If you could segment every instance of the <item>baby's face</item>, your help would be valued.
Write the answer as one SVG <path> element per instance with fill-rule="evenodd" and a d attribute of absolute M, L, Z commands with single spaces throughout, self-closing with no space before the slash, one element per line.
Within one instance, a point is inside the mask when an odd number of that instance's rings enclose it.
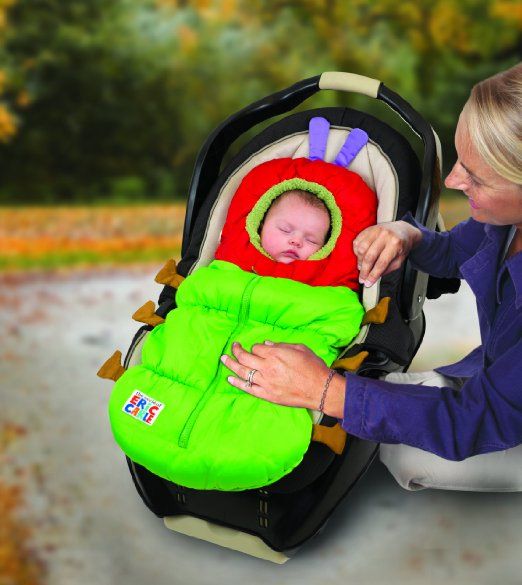
<path fill-rule="evenodd" d="M 288 194 L 268 211 L 261 233 L 261 244 L 263 248 L 274 260 L 287 264 L 297 260 L 305 260 L 323 246 L 330 226 L 330 216 L 324 209 L 316 208 L 302 200 L 298 195 Z"/>

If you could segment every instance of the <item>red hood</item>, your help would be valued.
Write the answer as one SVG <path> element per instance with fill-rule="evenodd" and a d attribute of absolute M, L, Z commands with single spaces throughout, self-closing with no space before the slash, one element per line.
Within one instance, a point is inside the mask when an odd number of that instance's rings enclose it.
<path fill-rule="evenodd" d="M 264 276 L 284 277 L 315 286 L 346 286 L 354 290 L 359 289 L 357 262 L 352 245 L 354 239 L 359 232 L 376 222 L 377 199 L 373 191 L 369 189 L 360 176 L 340 166 L 318 160 L 281 158 L 263 163 L 251 170 L 244 178 L 234 196 L 230 205 L 215 258 L 231 262 L 243 269 Z M 296 178 L 321 185 L 331 192 L 340 211 L 342 219 L 340 234 L 330 254 L 321 260 L 297 260 L 289 264 L 277 262 L 261 253 L 252 243 L 246 228 L 246 218 L 260 198 L 276 184 Z"/>

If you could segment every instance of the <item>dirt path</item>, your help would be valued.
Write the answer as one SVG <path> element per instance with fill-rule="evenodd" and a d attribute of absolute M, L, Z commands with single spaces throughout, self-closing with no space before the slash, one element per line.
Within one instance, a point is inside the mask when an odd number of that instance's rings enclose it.
<path fill-rule="evenodd" d="M 34 585 L 150 585 L 235 583 L 303 585 L 321 580 L 362 584 L 386 583 L 404 585 L 426 583 L 488 584 L 497 581 L 507 585 L 519 582 L 522 503 L 518 495 L 419 492 L 411 494 L 399 489 L 381 465 L 375 464 L 319 537 L 302 549 L 296 558 L 280 567 L 170 532 L 143 506 L 133 486 L 122 455 L 112 439 L 105 409 L 111 384 L 94 376 L 99 366 L 116 348 L 125 350 L 137 326 L 130 318 L 131 313 L 149 298 L 156 299 L 160 289 L 148 268 L 145 273 L 55 278 L 49 281 L 3 283 L 0 288 L 2 337 L 0 368 L 3 431 L 0 437 L 0 502 L 2 507 L 0 535 L 0 583 Z M 430 367 L 473 346 L 477 338 L 476 324 L 466 317 L 473 312 L 471 294 L 465 289 L 461 295 L 428 305 L 429 331 L 416 368 Z M 442 331 L 434 325 L 452 321 L 452 332 Z"/>

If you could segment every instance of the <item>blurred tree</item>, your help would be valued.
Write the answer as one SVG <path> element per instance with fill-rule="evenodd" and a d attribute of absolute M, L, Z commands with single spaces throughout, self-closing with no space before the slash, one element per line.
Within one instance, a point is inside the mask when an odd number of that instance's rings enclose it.
<path fill-rule="evenodd" d="M 276 21 L 281 10 L 291 9 L 296 19 L 313 27 L 323 47 L 338 70 L 358 73 L 382 80 L 391 88 L 404 97 L 429 120 L 439 133 L 446 151 L 453 141 L 453 134 L 457 116 L 473 85 L 478 81 L 514 64 L 519 60 L 522 37 L 522 11 L 519 0 L 378 0 L 293 0 L 249 0 L 248 5 L 258 13 L 267 27 Z M 376 104 L 368 104 L 367 111 L 380 111 Z"/>
<path fill-rule="evenodd" d="M 5 97 L 5 95 L 9 82 L 9 67 L 8 58 L 3 45 L 7 23 L 8 10 L 13 4 L 15 0 L 0 0 L 0 143 L 7 143 L 13 137 L 16 132 L 16 121 L 11 109 Z"/>
<path fill-rule="evenodd" d="M 92 0 L 87 4 L 79 0 L 19 0 L 10 13 L 11 26 L 6 35 L 5 47 L 15 65 L 19 88 L 29 88 L 30 102 L 23 112 L 18 108 L 20 131 L 7 147 L 0 146 L 0 173 L 4 198 L 61 199 L 100 197 L 109 191 L 111 179 L 135 174 L 143 178 L 147 196 L 161 194 L 167 175 L 173 175 L 180 192 L 186 189 L 196 154 L 208 133 L 228 115 L 263 96 L 297 80 L 309 71 L 314 75 L 317 65 L 311 57 L 302 62 L 294 44 L 308 45 L 310 31 L 303 31 L 288 12 L 272 30 L 237 10 L 233 0 L 214 3 L 200 2 L 182 9 L 152 0 L 145 0 L 137 6 L 130 0 L 116 0 L 109 4 L 101 0 Z M 305 48 L 301 56 L 313 57 Z"/>
<path fill-rule="evenodd" d="M 132 0 L 66 0 L 0 0 L 0 174 L 5 197 L 83 198 L 107 195 L 116 178 L 138 177 L 149 197 L 164 194 L 175 188 L 180 194 L 186 189 L 196 153 L 209 132 L 226 117 L 251 102 L 300 80 L 327 70 L 350 71 L 380 79 L 411 102 L 440 132 L 445 152 L 451 143 L 457 115 L 474 82 L 517 61 L 522 22 L 517 0 L 350 0 L 143 0 L 137 3 Z M 336 102 L 355 105 L 383 117 L 379 104 L 366 99 L 323 92 L 314 98 L 313 106 Z M 4 27 L 6 11 L 9 25 Z"/>
<path fill-rule="evenodd" d="M 142 29 L 147 27 L 147 20 L 134 8 L 135 4 L 127 0 L 103 1 L 20 0 L 9 10 L 10 25 L 5 35 L 5 49 L 15 66 L 18 85 L 12 88 L 11 102 L 26 110 L 17 112 L 20 120 L 19 131 L 8 146 L 0 147 L 0 171 L 4 190 L 15 196 L 83 198 L 106 193 L 110 177 L 132 174 L 143 176 L 153 196 L 157 185 L 158 169 L 169 167 L 178 138 L 173 130 L 182 114 L 172 96 L 179 85 L 169 67 L 171 51 L 165 44 L 145 44 Z M 16 102 L 15 95 L 23 87 L 28 88 L 30 105 Z"/>

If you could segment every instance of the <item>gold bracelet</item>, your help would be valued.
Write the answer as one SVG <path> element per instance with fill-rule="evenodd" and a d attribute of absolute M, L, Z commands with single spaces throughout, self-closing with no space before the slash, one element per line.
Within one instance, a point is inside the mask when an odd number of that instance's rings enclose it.
<path fill-rule="evenodd" d="M 319 409 L 320 412 L 324 413 L 324 404 L 327 392 L 331 381 L 335 373 L 336 372 L 332 369 L 331 368 L 328 376 L 325 382 L 320 402 Z"/>

